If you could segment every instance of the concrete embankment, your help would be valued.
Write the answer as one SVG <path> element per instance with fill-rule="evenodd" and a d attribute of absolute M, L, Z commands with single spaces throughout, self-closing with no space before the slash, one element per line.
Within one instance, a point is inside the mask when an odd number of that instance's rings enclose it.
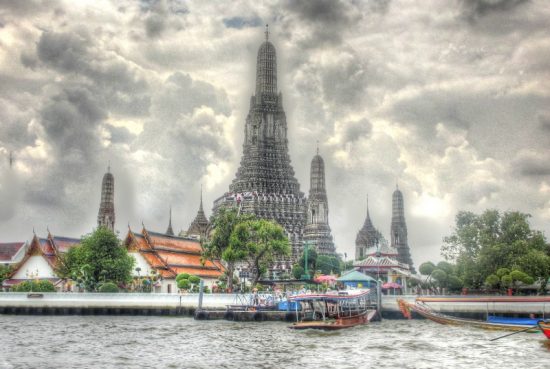
<path fill-rule="evenodd" d="M 115 294 L 83 293 L 0 293 L 0 314 L 84 315 L 185 315 L 204 320 L 222 319 L 240 321 L 262 321 L 266 320 L 283 321 L 295 321 L 297 312 L 287 311 L 272 312 L 258 311 L 228 311 L 226 306 L 239 304 L 243 299 L 233 294 L 205 294 L 203 298 L 202 309 L 198 309 L 199 294 L 176 295 L 172 294 L 159 294 L 121 293 Z M 407 295 L 403 296 L 382 296 L 382 317 L 388 319 L 403 319 L 397 303 L 398 297 L 412 303 L 418 298 L 422 300 L 431 308 L 436 311 L 456 316 L 484 319 L 487 314 L 520 315 L 535 314 L 540 317 L 550 316 L 550 297 L 534 297 L 458 296 L 426 296 Z"/>

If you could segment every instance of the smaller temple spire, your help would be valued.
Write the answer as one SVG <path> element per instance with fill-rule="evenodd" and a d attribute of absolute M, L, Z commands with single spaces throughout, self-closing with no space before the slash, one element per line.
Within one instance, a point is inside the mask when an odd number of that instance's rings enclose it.
<path fill-rule="evenodd" d="M 266 24 L 265 29 L 265 35 L 266 43 L 269 39 L 269 28 L 268 24 Z"/>
<path fill-rule="evenodd" d="M 167 235 L 174 236 L 174 233 L 172 227 L 171 219 L 172 213 L 171 207 L 170 205 L 169 216 L 169 224 L 166 232 L 165 232 Z"/>

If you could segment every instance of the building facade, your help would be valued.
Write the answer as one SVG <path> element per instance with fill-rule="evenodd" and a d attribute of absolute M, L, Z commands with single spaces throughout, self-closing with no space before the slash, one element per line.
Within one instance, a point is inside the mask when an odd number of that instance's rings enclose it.
<path fill-rule="evenodd" d="M 292 246 L 292 257 L 275 263 L 274 269 L 289 269 L 293 261 L 299 257 L 303 249 L 302 240 L 303 232 L 306 222 L 307 205 L 304 193 L 300 191 L 300 185 L 295 177 L 288 151 L 287 124 L 282 93 L 277 91 L 277 61 L 275 48 L 268 38 L 268 33 L 266 30 L 266 40 L 260 46 L 257 56 L 255 95 L 250 98 L 250 108 L 246 120 L 242 159 L 235 178 L 229 187 L 229 191 L 214 202 L 214 212 L 223 207 L 238 207 L 240 211 L 254 214 L 258 217 L 277 221 L 284 228 Z"/>

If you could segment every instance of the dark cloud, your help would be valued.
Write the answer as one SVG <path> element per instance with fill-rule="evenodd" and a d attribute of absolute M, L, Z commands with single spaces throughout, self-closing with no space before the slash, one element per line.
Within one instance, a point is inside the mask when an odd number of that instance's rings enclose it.
<path fill-rule="evenodd" d="M 166 28 L 165 20 L 163 14 L 152 14 L 145 19 L 145 25 L 146 33 L 149 38 L 157 38 L 163 33 Z"/>
<path fill-rule="evenodd" d="M 372 124 L 366 119 L 362 119 L 357 121 L 351 121 L 345 124 L 343 131 L 344 132 L 343 137 L 344 142 L 353 142 L 363 138 L 367 138 L 370 134 L 372 130 Z"/>
<path fill-rule="evenodd" d="M 550 112 L 543 112 L 545 113 L 540 113 L 538 116 L 538 118 L 541 128 L 545 130 L 550 130 Z"/>
<path fill-rule="evenodd" d="M 184 114 L 190 114 L 194 109 L 204 105 L 212 107 L 216 111 L 228 115 L 230 111 L 229 102 L 225 91 L 218 89 L 211 84 L 191 78 L 188 74 L 177 72 L 168 77 L 163 86 L 163 88 L 155 98 L 153 110 L 156 115 L 169 124 L 177 120 Z"/>
<path fill-rule="evenodd" d="M 548 153 L 537 153 L 528 151 L 520 153 L 517 157 L 512 163 L 512 169 L 514 173 L 518 173 L 524 176 L 529 177 L 537 177 L 546 176 L 550 175 L 549 157 Z"/>
<path fill-rule="evenodd" d="M 110 141 L 113 143 L 131 143 L 136 137 L 136 135 L 129 131 L 127 128 L 123 127 L 119 127 L 108 125 L 106 127 L 110 134 Z"/>
<path fill-rule="evenodd" d="M 531 0 L 460 0 L 460 1 L 464 15 L 468 20 L 473 21 L 485 16 L 496 13 L 501 13 L 513 10 L 519 6 L 529 2 Z"/>
<path fill-rule="evenodd" d="M 308 48 L 315 47 L 319 47 L 325 44 L 339 44 L 342 40 L 343 33 L 351 28 L 363 18 L 358 4 L 340 0 L 320 0 L 318 1 L 285 1 L 283 7 L 291 16 L 292 20 L 289 22 L 299 22 L 303 25 L 309 25 L 309 37 L 302 41 L 301 45 Z"/>
<path fill-rule="evenodd" d="M 228 28 L 234 28 L 239 29 L 253 27 L 257 27 L 262 25 L 262 19 L 256 16 L 254 17 L 240 17 L 224 18 L 223 21 L 224 25 Z"/>

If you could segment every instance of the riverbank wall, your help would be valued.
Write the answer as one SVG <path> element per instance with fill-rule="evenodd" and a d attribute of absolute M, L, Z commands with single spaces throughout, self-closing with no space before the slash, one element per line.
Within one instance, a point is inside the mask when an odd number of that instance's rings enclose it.
<path fill-rule="evenodd" d="M 207 320 L 220 319 L 243 321 L 262 321 L 266 320 L 283 321 L 296 321 L 296 311 L 248 311 L 244 309 L 229 309 L 226 307 L 239 305 L 244 300 L 242 295 L 230 294 L 203 294 L 201 310 L 198 306 L 200 294 L 161 294 L 119 293 L 113 294 L 91 293 L 0 293 L 0 314 L 55 315 L 148 315 L 193 316 L 197 319 Z M 435 311 L 460 317 L 483 319 L 489 314 L 516 316 L 534 314 L 540 317 L 550 317 L 550 297 L 545 296 L 521 297 L 495 296 L 427 296 L 405 295 L 391 296 L 383 295 L 382 300 L 382 317 L 388 319 L 403 319 L 396 299 L 400 298 L 412 303 L 418 298 Z"/>

